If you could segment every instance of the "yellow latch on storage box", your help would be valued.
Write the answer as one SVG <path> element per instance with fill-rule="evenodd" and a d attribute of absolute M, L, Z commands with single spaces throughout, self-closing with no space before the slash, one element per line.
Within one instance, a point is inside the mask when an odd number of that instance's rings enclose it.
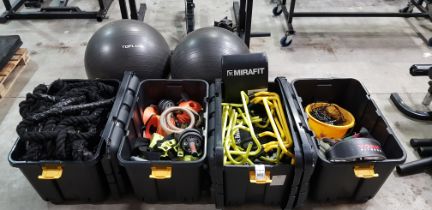
<path fill-rule="evenodd" d="M 171 177 L 172 171 L 172 167 L 169 166 L 165 167 L 158 167 L 154 166 L 152 167 L 151 168 L 151 173 L 149 177 L 149 178 L 156 179 L 170 179 Z"/>
<path fill-rule="evenodd" d="M 261 178 L 263 179 L 257 179 L 256 174 L 256 172 L 254 171 L 250 171 L 249 174 L 250 179 L 250 183 L 259 184 L 267 184 L 272 182 L 271 178 L 270 177 L 270 171 L 266 171 L 264 175 L 265 176 Z"/>
<path fill-rule="evenodd" d="M 374 178 L 378 177 L 380 175 L 376 173 L 375 173 L 374 169 L 374 165 L 368 165 L 366 166 L 354 166 L 354 173 L 356 177 L 361 178 L 367 179 Z"/>
<path fill-rule="evenodd" d="M 48 180 L 57 179 L 61 178 L 62 174 L 63 171 L 61 166 L 42 166 L 42 174 L 38 176 L 38 179 L 44 180 Z"/>

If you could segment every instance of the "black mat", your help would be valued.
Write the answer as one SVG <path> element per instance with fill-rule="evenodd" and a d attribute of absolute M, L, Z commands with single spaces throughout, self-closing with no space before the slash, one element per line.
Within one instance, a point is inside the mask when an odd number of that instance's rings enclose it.
<path fill-rule="evenodd" d="M 22 44 L 22 42 L 19 36 L 17 35 L 12 35 L 10 36 L 0 36 L 0 70 L 4 67 L 13 56 L 18 49 L 19 49 Z"/>

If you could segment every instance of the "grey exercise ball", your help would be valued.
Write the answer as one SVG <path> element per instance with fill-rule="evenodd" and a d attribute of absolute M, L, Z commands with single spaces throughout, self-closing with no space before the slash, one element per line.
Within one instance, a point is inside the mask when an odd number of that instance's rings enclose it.
<path fill-rule="evenodd" d="M 137 76 L 141 79 L 154 78 L 166 78 L 169 72 L 169 63 L 170 49 L 166 41 L 160 33 L 148 24 L 134 20 L 118 20 L 110 23 L 102 27 L 92 36 L 87 45 L 85 53 L 85 67 L 88 78 L 93 79 L 97 78 L 110 79 L 122 79 L 124 71 L 135 71 Z"/>
<path fill-rule="evenodd" d="M 207 28 L 202 28 L 195 31 L 186 36 L 184 40 L 176 47 L 171 57 L 171 77 L 179 79 L 193 78 L 194 79 L 203 79 L 209 82 L 213 82 L 215 78 L 221 78 L 221 59 L 223 55 L 244 54 L 250 53 L 246 44 L 237 36 L 234 33 L 222 28 L 216 27 L 205 27 Z"/>

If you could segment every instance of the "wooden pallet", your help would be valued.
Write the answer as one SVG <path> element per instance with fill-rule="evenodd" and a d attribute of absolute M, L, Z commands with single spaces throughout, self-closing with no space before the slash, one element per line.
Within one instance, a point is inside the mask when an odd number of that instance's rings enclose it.
<path fill-rule="evenodd" d="M 16 81 L 20 74 L 23 70 L 29 59 L 29 54 L 27 49 L 25 48 L 20 48 L 5 66 L 0 71 L 0 98 L 3 98 L 11 88 Z"/>

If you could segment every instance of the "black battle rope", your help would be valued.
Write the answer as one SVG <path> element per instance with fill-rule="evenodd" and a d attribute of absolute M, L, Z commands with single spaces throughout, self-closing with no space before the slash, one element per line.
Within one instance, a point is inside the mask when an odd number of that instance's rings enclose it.
<path fill-rule="evenodd" d="M 39 85 L 30 93 L 26 94 L 26 100 L 20 103 L 20 113 L 23 119 L 17 127 L 17 132 L 21 140 L 25 142 L 26 150 L 20 159 L 25 160 L 67 160 L 84 161 L 93 158 L 100 140 L 99 135 L 105 124 L 107 116 L 111 108 L 115 98 L 115 87 L 98 81 L 69 81 L 57 80 L 51 84 L 49 88 L 45 85 Z"/>

